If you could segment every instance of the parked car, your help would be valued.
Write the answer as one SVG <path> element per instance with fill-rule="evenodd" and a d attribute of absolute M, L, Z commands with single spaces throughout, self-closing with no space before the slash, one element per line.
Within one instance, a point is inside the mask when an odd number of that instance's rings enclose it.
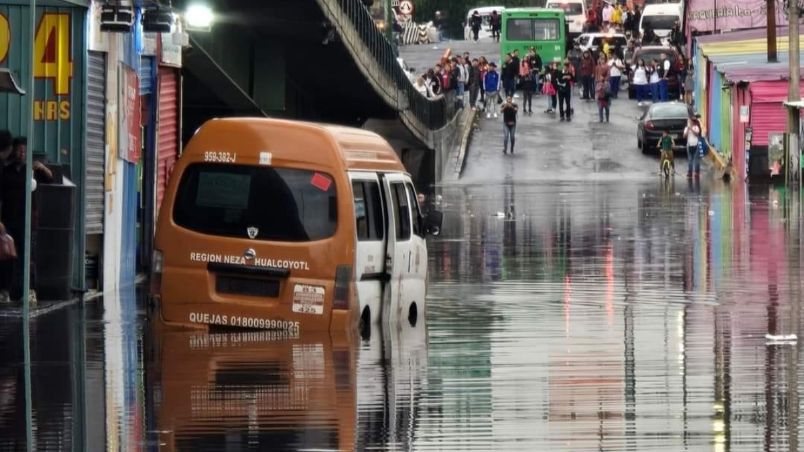
<path fill-rule="evenodd" d="M 657 145 L 664 130 L 668 130 L 675 141 L 676 150 L 682 150 L 686 148 L 686 139 L 683 135 L 684 128 L 686 127 L 688 118 L 694 116 L 694 110 L 683 102 L 672 101 L 652 104 L 644 113 L 637 125 L 637 145 L 643 154 L 658 153 Z"/>
<path fill-rule="evenodd" d="M 627 38 L 624 34 L 616 33 L 582 33 L 575 41 L 579 44 L 581 51 L 589 51 L 596 55 L 603 45 L 604 40 L 609 40 L 609 44 L 612 50 L 619 44 L 624 50 L 627 46 Z"/>
<path fill-rule="evenodd" d="M 635 89 L 633 83 L 633 71 L 639 59 L 643 59 L 648 66 L 654 58 L 658 61 L 661 61 L 661 54 L 665 53 L 670 61 L 672 66 L 678 72 L 678 65 L 679 55 L 676 49 L 671 47 L 655 46 L 645 46 L 636 49 L 632 57 L 628 62 L 630 69 L 628 72 L 629 83 L 628 94 L 631 99 L 636 98 Z M 671 99 L 678 99 L 680 94 L 680 87 L 677 77 L 668 77 L 668 97 Z"/>

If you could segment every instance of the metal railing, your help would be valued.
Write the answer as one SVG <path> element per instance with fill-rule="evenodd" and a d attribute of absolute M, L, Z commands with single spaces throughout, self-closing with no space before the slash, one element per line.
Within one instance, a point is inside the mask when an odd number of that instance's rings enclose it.
<path fill-rule="evenodd" d="M 371 54 L 383 72 L 394 85 L 394 88 L 400 91 L 407 102 L 407 108 L 422 125 L 431 130 L 441 129 L 452 119 L 456 112 L 454 100 L 447 97 L 429 99 L 417 91 L 397 61 L 397 54 L 392 44 L 380 30 L 378 30 L 369 11 L 361 0 L 338 0 L 338 4 L 343 12 L 351 21 L 359 37 Z"/>

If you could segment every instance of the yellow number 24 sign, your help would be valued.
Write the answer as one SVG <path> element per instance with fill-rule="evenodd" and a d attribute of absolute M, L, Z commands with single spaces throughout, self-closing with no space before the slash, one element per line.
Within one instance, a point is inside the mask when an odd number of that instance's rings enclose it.
<path fill-rule="evenodd" d="M 34 61 L 33 74 L 36 79 L 51 79 L 54 83 L 54 91 L 56 95 L 67 95 L 70 91 L 70 84 L 73 74 L 73 64 L 71 52 L 71 18 L 69 13 L 44 13 L 41 18 L 37 27 L 34 43 Z M 11 46 L 11 38 L 10 25 L 6 16 L 0 14 L 0 64 L 6 60 Z"/>

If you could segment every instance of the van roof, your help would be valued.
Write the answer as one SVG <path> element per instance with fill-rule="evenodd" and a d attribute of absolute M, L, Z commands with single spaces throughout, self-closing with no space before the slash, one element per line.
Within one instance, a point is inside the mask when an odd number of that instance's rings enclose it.
<path fill-rule="evenodd" d="M 395 151 L 391 147 L 384 138 L 373 132 L 356 128 L 308 122 L 268 118 L 222 118 L 208 121 L 199 128 L 185 152 L 194 157 L 201 157 L 207 151 L 228 151 L 229 149 L 212 148 L 207 145 L 193 145 L 208 140 L 212 146 L 233 145 L 249 141 L 249 146 L 241 146 L 232 150 L 242 154 L 252 154 L 256 157 L 262 152 L 271 152 L 273 161 L 281 161 L 318 164 L 336 167 L 340 166 L 344 170 L 406 171 Z M 287 144 L 310 146 L 314 142 L 320 150 L 335 147 L 336 153 L 312 152 L 300 152 L 298 148 Z M 234 141 L 225 137 L 235 137 Z"/>
<path fill-rule="evenodd" d="M 655 15 L 676 14 L 680 14 L 681 10 L 681 6 L 679 4 L 671 3 L 664 3 L 660 4 L 649 4 L 644 6 L 642 15 Z"/>

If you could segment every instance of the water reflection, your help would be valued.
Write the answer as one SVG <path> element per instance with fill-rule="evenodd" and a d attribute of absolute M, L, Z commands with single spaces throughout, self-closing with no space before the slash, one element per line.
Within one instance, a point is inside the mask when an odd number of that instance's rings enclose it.
<path fill-rule="evenodd" d="M 801 346 L 767 341 L 766 334 L 801 335 L 802 265 L 800 197 L 774 188 L 747 190 L 726 185 L 674 183 L 618 183 L 444 187 L 442 236 L 430 243 L 430 283 L 425 323 L 377 331 L 368 340 L 324 334 L 299 337 L 272 332 L 236 331 L 163 331 L 157 323 L 144 321 L 145 307 L 134 291 L 37 318 L 32 325 L 32 430 L 35 450 L 260 450 L 696 450 L 799 450 Z M 23 364 L 19 322 L 0 320 L 0 450 L 18 450 L 26 446 Z"/>

